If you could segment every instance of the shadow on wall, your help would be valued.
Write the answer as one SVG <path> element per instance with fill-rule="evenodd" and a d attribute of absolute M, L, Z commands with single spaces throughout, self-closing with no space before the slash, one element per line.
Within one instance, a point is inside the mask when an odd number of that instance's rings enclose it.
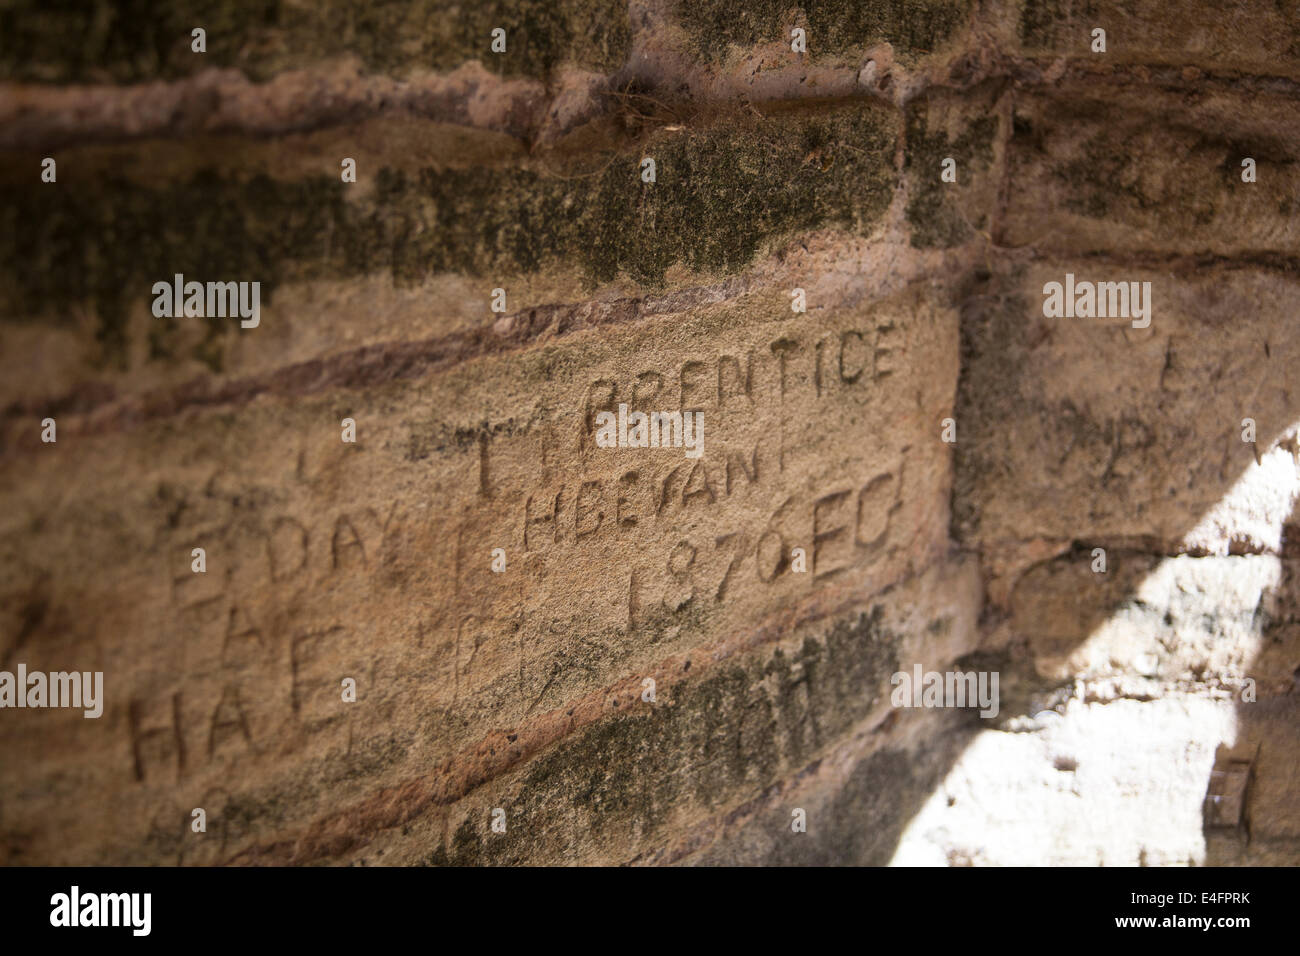
<path fill-rule="evenodd" d="M 1108 532 L 1116 523 L 1081 501 L 1080 525 L 1092 534 L 1064 543 L 1014 541 L 1025 557 L 1045 548 L 1051 557 L 1022 559 L 1021 570 L 1007 573 L 995 565 L 981 639 L 1003 655 L 1002 710 L 995 729 L 979 730 L 908 824 L 893 855 L 894 864 L 1105 865 L 1294 864 L 1300 857 L 1300 694 L 1300 470 L 1300 404 L 1286 390 L 1287 363 L 1273 361 L 1258 378 L 1217 378 L 1214 409 L 1239 404 L 1238 420 L 1260 407 L 1260 389 L 1271 387 L 1283 397 L 1288 424 L 1252 446 L 1241 441 L 1236 420 L 1209 426 L 1197 402 L 1148 396 L 1150 417 L 1126 433 L 1143 435 L 1131 448 L 1137 462 L 1158 473 L 1171 465 L 1157 460 L 1170 440 L 1206 463 L 1261 449 L 1239 474 L 1222 467 L 1214 484 L 1215 501 L 1180 538 L 1163 533 Z M 1011 440 L 1032 446 L 1095 424 L 1066 404 L 1047 415 L 1041 402 L 1027 414 L 1016 414 Z M 979 502 L 970 500 L 956 536 L 981 548 L 985 561 L 1003 545 L 980 526 Z M 1123 420 L 1108 435 L 1116 451 L 1101 463 L 1098 488 L 1126 480 L 1116 466 L 1126 434 Z M 1218 366 L 1216 318 L 1204 323 L 1191 366 Z M 976 305 L 968 339 L 1007 328 L 986 304 L 1005 305 L 995 296 Z M 1027 494 L 1026 484 L 958 448 L 958 468 L 978 464 L 1013 495 Z M 1203 469 L 1173 492 L 1203 501 L 1212 469 Z M 1160 528 L 1163 502 L 1154 501 L 1138 523 Z M 978 348 L 974 375 L 964 366 L 963 389 L 980 382 Z"/>
<path fill-rule="evenodd" d="M 712 845 L 685 858 L 692 864 L 855 865 L 1167 865 L 1294 862 L 1300 858 L 1296 788 L 1298 705 L 1293 676 L 1300 659 L 1300 471 L 1297 464 L 1300 399 L 1286 388 L 1291 361 L 1275 343 L 1269 356 L 1259 330 L 1238 322 L 1242 302 L 1226 294 L 1209 309 L 1170 308 L 1165 326 L 1135 345 L 1120 325 L 1052 326 L 1036 318 L 1037 303 L 1004 291 L 1024 278 L 1011 272 L 982 282 L 964 302 L 962 379 L 959 387 L 953 537 L 961 548 L 979 553 L 987 583 L 978 651 L 949 665 L 923 659 L 925 669 L 999 670 L 1001 712 L 991 721 L 957 709 L 892 711 L 875 729 L 860 731 L 846 758 L 830 754 L 726 816 Z M 1237 374 L 1242 350 L 1253 347 L 1266 359 L 1253 375 Z M 806 809 L 808 833 L 789 840 L 791 806 Z M 1258 443 L 1242 442 L 1240 421 L 1254 412 Z M 1079 372 L 1081 349 L 1095 349 L 1102 361 Z"/>

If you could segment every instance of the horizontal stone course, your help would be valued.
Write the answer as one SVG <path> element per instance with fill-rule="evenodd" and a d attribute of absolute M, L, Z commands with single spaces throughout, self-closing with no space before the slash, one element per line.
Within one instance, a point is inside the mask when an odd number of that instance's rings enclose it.
<path fill-rule="evenodd" d="M 286 5 L 175 5 L 148 18 L 123 3 L 9 5 L 0 16 L 0 668 L 104 671 L 104 713 L 6 708 L 0 716 L 0 861 L 12 864 L 795 865 L 1024 862 L 1023 807 L 1040 807 L 1039 862 L 1202 862 L 1285 862 L 1296 855 L 1291 714 L 1296 669 L 1295 522 L 1279 495 L 1297 452 L 1293 393 L 1299 76 L 1291 1 L 1231 12 L 1190 4 L 919 0 L 737 4 L 721 0 Z M 1108 733 L 1132 714 L 1177 766 L 1149 782 L 1177 797 L 1177 819 L 1139 848 L 1132 801 L 1106 802 L 1142 761 L 1084 765 L 1053 726 Z M 1249 832 L 1188 834 L 1200 779 L 1233 716 L 1256 773 Z M 890 676 L 916 667 L 1000 672 L 1000 716 L 892 707 Z M 152 286 L 180 272 L 188 281 L 260 281 L 262 322 L 152 314 Z M 1078 281 L 1150 283 L 1149 318 L 1047 314 L 1045 287 Z M 601 414 L 700 413 L 704 447 L 602 448 Z M 969 837 L 971 807 L 987 799 L 982 843 Z M 189 52 L 192 27 L 206 28 L 209 53 Z M 489 51 L 492 27 L 507 29 L 508 54 Z M 1108 31 L 1105 54 L 1088 49 L 1095 26 Z M 45 157 L 58 158 L 57 182 L 40 181 Z M 202 805 L 209 832 L 188 828 Z"/>

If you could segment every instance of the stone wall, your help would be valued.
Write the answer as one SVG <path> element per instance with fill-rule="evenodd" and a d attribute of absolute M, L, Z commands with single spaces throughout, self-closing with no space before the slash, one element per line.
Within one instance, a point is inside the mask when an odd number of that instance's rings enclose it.
<path fill-rule="evenodd" d="M 103 716 L 56 708 L 0 710 L 0 861 L 10 864 L 1244 863 L 1300 861 L 1297 444 L 1293 322 L 1300 304 L 1300 3 L 1280 0 L 1243 11 L 1172 2 L 511 0 L 469 5 L 180 1 L 158 12 L 105 1 L 8 4 L 0 27 L 0 670 L 103 672 Z M 913 669 L 998 671 L 1001 712 L 894 707 L 890 675 Z M 1151 282 L 1152 320 L 1045 317 L 1043 287 L 1064 278 Z M 199 282 L 260 282 L 260 318 L 157 315 L 154 284 L 179 274 Z M 598 416 L 628 411 L 700 411 L 704 449 L 600 447 Z"/>

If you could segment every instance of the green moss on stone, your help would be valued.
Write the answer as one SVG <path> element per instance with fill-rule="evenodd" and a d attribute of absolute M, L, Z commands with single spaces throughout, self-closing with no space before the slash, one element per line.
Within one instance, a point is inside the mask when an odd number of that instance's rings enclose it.
<path fill-rule="evenodd" d="M 940 780 L 949 763 L 941 758 L 956 747 L 945 739 L 935 745 L 938 754 L 926 753 L 919 758 L 916 753 L 892 749 L 881 750 L 859 761 L 842 785 L 823 805 L 815 791 L 792 794 L 792 798 L 809 813 L 810 827 L 796 839 L 790 839 L 790 806 L 783 800 L 766 808 L 736 830 L 728 830 L 691 863 L 700 866 L 819 866 L 854 865 L 883 866 L 889 864 L 903 830 Z"/>
<path fill-rule="evenodd" d="M 134 299 L 152 302 L 151 286 L 178 273 L 197 281 L 261 281 L 261 306 L 270 305 L 276 284 L 290 271 L 311 271 L 328 261 L 329 230 L 347 222 L 339 183 L 318 182 L 274 183 L 264 177 L 238 183 L 201 172 L 187 183 L 151 189 L 109 178 L 93 191 L 63 186 L 7 186 L 0 189 L 0 256 L 0 314 L 8 318 L 67 314 L 73 304 L 90 303 L 100 318 L 96 336 L 109 358 L 124 359 L 128 303 Z M 213 336 L 222 336 L 229 322 L 209 323 L 209 341 L 199 348 L 207 356 Z M 168 353 L 164 338 L 155 337 L 150 346 L 155 355 Z"/>
<path fill-rule="evenodd" d="M 953 486 L 951 525 L 953 540 L 970 543 L 979 539 L 986 489 L 1015 479 L 1009 472 L 1010 450 L 1005 447 L 1010 430 L 1000 426 L 1008 408 L 1020 408 L 1033 391 L 1025 382 L 1032 346 L 1027 344 L 1024 318 L 1042 305 L 1030 300 L 1015 287 L 1020 272 L 1005 280 L 983 273 L 976 276 L 966 296 L 972 305 L 963 311 L 961 326 L 961 374 L 958 384 L 955 418 L 971 424 L 962 441 L 954 444 Z"/>
<path fill-rule="evenodd" d="M 800 232 L 829 226 L 865 232 L 883 216 L 894 186 L 894 125 L 875 107 L 830 111 L 813 122 L 785 116 L 716 127 L 695 135 L 666 135 L 643 150 L 657 162 L 657 183 L 640 182 L 640 152 L 615 153 L 590 176 L 554 175 L 540 166 L 402 170 L 380 169 L 370 197 L 348 202 L 345 183 L 321 176 L 288 183 L 259 176 L 244 180 L 201 170 L 186 181 L 149 187 L 106 172 L 91 185 L 5 182 L 0 188 L 0 315 L 8 319 L 69 315 L 71 305 L 91 303 L 99 317 L 99 336 L 107 357 L 125 358 L 127 303 L 151 300 L 152 284 L 179 273 L 198 281 L 262 281 L 262 306 L 269 305 L 276 287 L 293 279 L 342 278 L 387 270 L 401 284 L 416 284 L 435 273 L 503 278 L 559 265 L 578 270 L 591 286 L 625 275 L 648 287 L 662 286 L 667 268 L 680 264 L 709 274 L 738 272 L 763 250 Z M 167 355 L 166 336 L 159 334 L 149 343 L 153 355 Z M 219 321 L 211 326 L 211 336 L 226 335 L 232 323 Z M 210 337 L 200 357 L 212 358 Z"/>
<path fill-rule="evenodd" d="M 104 81 L 131 82 L 188 75 L 209 67 L 234 67 L 259 80 L 332 57 L 357 55 L 370 73 L 401 73 L 420 68 L 444 71 L 476 59 L 495 72 L 544 77 L 563 61 L 601 72 L 614 72 L 625 62 L 631 44 L 627 5 L 619 0 L 491 0 L 452 4 L 444 0 L 318 0 L 302 4 L 279 0 L 170 0 L 166 5 L 135 0 L 17 0 L 0 8 L 0 75 L 6 79 L 61 82 Z M 499 26 L 507 32 L 507 53 L 491 53 L 491 31 Z M 191 50 L 191 30 L 206 29 L 206 54 Z"/>
<path fill-rule="evenodd" d="M 807 639 L 797 652 L 756 655 L 673 688 L 662 703 L 604 719 L 555 746 L 528 766 L 506 815 L 528 833 L 527 841 L 512 844 L 491 833 L 486 816 L 478 829 L 462 827 L 448 845 L 440 845 L 427 860 L 433 865 L 475 865 L 563 859 L 576 842 L 624 846 L 631 828 L 648 837 L 689 804 L 714 810 L 761 791 L 782 776 L 807 764 L 819 750 L 864 718 L 888 689 L 887 676 L 897 669 L 897 638 L 882 627 L 878 611 L 838 621 L 821 636 Z"/>
<path fill-rule="evenodd" d="M 897 55 L 905 58 L 934 51 L 960 28 L 968 16 L 968 0 L 804 0 L 798 5 L 780 0 L 677 0 L 674 14 L 686 29 L 697 54 L 714 62 L 725 59 L 731 46 L 747 48 L 777 40 L 790 44 L 790 29 L 799 24 L 808 30 L 808 53 L 813 56 L 851 52 L 879 42 L 890 42 Z"/>
<path fill-rule="evenodd" d="M 1025 0 L 1019 23 L 1020 40 L 1027 48 L 1054 48 L 1058 46 L 1065 32 L 1070 26 L 1097 16 L 1097 4 L 1090 0 L 1082 0 L 1078 3 L 1063 3 L 1059 0 Z M 1085 31 L 1083 39 L 1079 41 L 1082 46 L 1091 32 Z"/>
<path fill-rule="evenodd" d="M 922 99 L 908 108 L 905 168 L 912 174 L 911 194 L 905 213 L 911 227 L 911 242 L 914 248 L 949 248 L 973 238 L 972 225 L 981 226 L 981 221 L 968 224 L 957 208 L 960 186 L 971 184 L 971 169 L 987 169 L 992 161 L 993 144 L 998 122 L 996 116 L 982 116 L 968 123 L 954 140 L 944 130 L 930 131 L 929 126 L 929 104 Z M 956 159 L 957 183 L 945 183 L 940 180 L 941 163 L 947 156 Z"/>

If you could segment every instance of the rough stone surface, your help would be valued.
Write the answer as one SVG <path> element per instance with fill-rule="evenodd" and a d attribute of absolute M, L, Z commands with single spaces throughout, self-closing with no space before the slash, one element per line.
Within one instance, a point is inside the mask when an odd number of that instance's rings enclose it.
<path fill-rule="evenodd" d="M 1227 11 L 1184 2 L 584 0 L 388 4 L 174 3 L 159 17 L 105 1 L 8 4 L 0 26 L 0 671 L 103 671 L 105 711 L 0 708 L 0 861 L 8 864 L 1247 865 L 1300 863 L 1300 400 L 1291 381 L 1300 279 L 1300 7 L 1287 1 Z M 152 287 L 180 273 L 192 281 L 260 281 L 260 326 L 220 317 L 155 317 Z M 892 677 L 914 669 L 999 673 L 999 713 L 894 706 Z M 1151 320 L 1046 317 L 1043 287 L 1065 278 L 1151 283 Z M 595 419 L 618 409 L 702 413 L 704 450 L 599 448 Z M 1242 804 L 1213 802 L 1231 772 Z M 490 53 L 492 28 L 507 30 L 507 53 Z"/>

